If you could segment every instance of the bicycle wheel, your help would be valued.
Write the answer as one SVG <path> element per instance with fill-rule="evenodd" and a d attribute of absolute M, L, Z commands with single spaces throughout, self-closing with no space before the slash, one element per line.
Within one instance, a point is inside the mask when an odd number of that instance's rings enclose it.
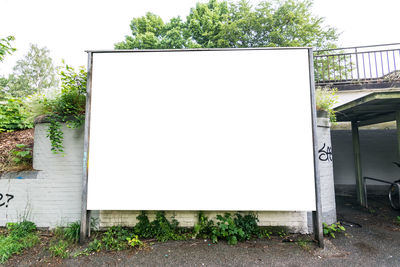
<path fill-rule="evenodd" d="M 396 210 L 400 210 L 400 200 L 399 183 L 397 183 L 391 185 L 389 191 L 389 198 L 391 207 Z"/>

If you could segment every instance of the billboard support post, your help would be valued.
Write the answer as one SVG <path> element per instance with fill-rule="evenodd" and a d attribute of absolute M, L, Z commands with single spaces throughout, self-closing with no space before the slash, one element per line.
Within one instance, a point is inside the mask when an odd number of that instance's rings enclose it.
<path fill-rule="evenodd" d="M 88 52 L 87 82 L 86 95 L 86 102 L 84 132 L 84 150 L 83 154 L 82 191 L 81 216 L 80 239 L 80 243 L 84 243 L 89 234 L 90 228 L 90 211 L 87 210 L 87 202 L 88 180 L 88 157 L 89 149 L 90 127 L 90 121 L 91 99 L 92 75 L 93 56 L 93 52 Z"/>
<path fill-rule="evenodd" d="M 324 244 L 322 224 L 322 213 L 321 192 L 321 188 L 319 168 L 318 155 L 318 146 L 317 125 L 316 120 L 317 114 L 316 114 L 315 91 L 314 71 L 313 60 L 313 49 L 309 48 L 309 59 L 310 91 L 311 102 L 312 120 L 312 128 L 313 142 L 314 164 L 314 170 L 315 188 L 316 210 L 312 212 L 314 236 L 318 243 L 321 248 L 323 248 Z"/>

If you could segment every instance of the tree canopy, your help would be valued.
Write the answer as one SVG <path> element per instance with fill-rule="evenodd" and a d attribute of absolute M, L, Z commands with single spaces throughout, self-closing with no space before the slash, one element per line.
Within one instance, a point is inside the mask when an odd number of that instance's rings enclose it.
<path fill-rule="evenodd" d="M 12 47 L 11 42 L 15 40 L 15 37 L 13 36 L 9 36 L 5 38 L 0 38 L 0 62 L 2 62 L 7 54 L 11 54 L 12 52 L 16 51 L 16 49 Z"/>
<path fill-rule="evenodd" d="M 47 90 L 58 86 L 58 81 L 55 67 L 54 66 L 52 60 L 49 55 L 49 51 L 46 47 L 41 48 L 31 43 L 30 49 L 26 55 L 20 61 L 19 59 L 13 69 L 13 73 L 9 75 L 6 85 L 4 89 L 9 94 L 14 97 L 23 97 L 37 93 L 42 93 Z"/>
<path fill-rule="evenodd" d="M 298 1 L 291 0 L 281 1 L 262 1 L 255 7 L 251 6 L 246 0 L 241 0 L 236 3 L 226 1 L 210 0 L 208 3 L 199 3 L 191 10 L 185 21 L 178 16 L 165 23 L 157 14 L 148 13 L 144 16 L 132 19 L 130 26 L 133 35 L 126 36 L 124 41 L 115 44 L 115 49 L 170 49 L 193 48 L 238 48 L 245 47 L 312 46 L 318 48 L 333 48 L 338 38 L 338 34 L 335 28 L 324 25 L 324 19 L 311 13 L 312 0 Z"/>

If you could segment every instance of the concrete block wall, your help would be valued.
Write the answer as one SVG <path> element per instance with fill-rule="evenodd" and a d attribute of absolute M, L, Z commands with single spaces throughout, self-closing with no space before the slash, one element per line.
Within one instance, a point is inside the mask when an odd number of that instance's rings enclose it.
<path fill-rule="evenodd" d="M 396 131 L 394 128 L 386 128 L 366 129 L 361 128 L 359 132 L 360 138 L 360 146 L 362 170 L 362 175 L 377 178 L 389 181 L 394 181 L 400 179 L 400 169 L 391 162 L 398 161 Z M 337 193 L 342 194 L 355 194 L 355 174 L 352 141 L 352 135 L 350 130 L 331 130 L 332 135 L 334 176 L 335 185 Z M 388 186 L 378 182 L 372 181 L 367 181 L 368 189 L 368 193 L 387 194 Z"/>
<path fill-rule="evenodd" d="M 332 145 L 330 131 L 330 121 L 325 112 L 324 116 L 318 117 L 317 120 L 318 150 L 319 171 L 320 175 L 321 193 L 322 215 L 322 221 L 328 224 L 334 223 L 337 221 L 336 214 L 336 205 L 335 196 L 333 168 Z"/>
<path fill-rule="evenodd" d="M 63 226 L 71 222 L 80 220 L 83 144 L 83 129 L 69 129 L 63 125 L 64 139 L 65 155 L 53 154 L 50 149 L 50 140 L 46 137 L 48 124 L 43 123 L 41 124 L 36 124 L 34 136 L 33 161 L 33 166 L 36 171 L 30 172 L 14 173 L 10 173 L 0 178 L 0 192 L 5 198 L 6 194 L 13 196 L 6 205 L 0 206 L 0 226 L 4 226 L 8 222 L 20 221 L 22 219 L 27 219 L 35 222 L 38 227 L 48 227 L 53 228 L 57 226 Z"/>
<path fill-rule="evenodd" d="M 296 212 L 280 211 L 259 211 L 255 213 L 258 217 L 260 226 L 286 226 L 290 232 L 303 233 L 308 233 L 309 231 L 307 224 L 307 212 L 301 211 Z M 100 211 L 100 228 L 110 227 L 114 225 L 133 226 L 137 223 L 136 217 L 140 214 L 140 211 Z M 166 218 L 171 218 L 173 217 L 179 221 L 179 225 L 185 227 L 192 227 L 197 223 L 198 211 L 166 211 Z M 205 211 L 204 214 L 209 218 L 215 220 L 217 214 L 223 214 L 229 212 L 234 215 L 235 211 Z M 146 212 L 146 213 L 151 221 L 155 218 L 155 210 Z"/>

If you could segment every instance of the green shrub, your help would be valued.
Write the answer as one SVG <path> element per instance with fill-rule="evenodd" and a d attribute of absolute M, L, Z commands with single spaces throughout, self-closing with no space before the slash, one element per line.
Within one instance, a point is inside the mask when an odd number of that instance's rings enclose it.
<path fill-rule="evenodd" d="M 218 220 L 212 232 L 212 236 L 211 236 L 213 243 L 217 243 L 219 239 L 224 239 L 228 241 L 228 244 L 233 245 L 237 244 L 238 240 L 243 240 L 245 236 L 243 229 L 235 224 L 235 221 L 229 213 L 225 213 L 224 216 L 218 215 L 217 216 L 217 220 Z"/>
<path fill-rule="evenodd" d="M 140 237 L 145 239 L 152 238 L 156 238 L 158 241 L 163 242 L 170 240 L 182 240 L 186 239 L 190 236 L 185 229 L 177 227 L 179 224 L 177 220 L 173 219 L 170 221 L 165 217 L 165 213 L 163 211 L 159 211 L 156 213 L 156 217 L 154 221 L 150 222 L 146 214 L 143 212 L 137 217 L 138 221 L 134 228 L 134 233 Z"/>
<path fill-rule="evenodd" d="M 174 219 L 173 219 L 171 223 L 166 219 L 165 214 L 163 211 L 158 211 L 156 214 L 156 218 L 155 220 L 151 222 L 151 226 L 154 237 L 159 241 L 164 242 L 169 240 L 173 240 L 184 239 L 179 235 L 178 226 L 178 221 Z"/>
<path fill-rule="evenodd" d="M 152 230 L 152 226 L 146 214 L 142 211 L 140 215 L 136 217 L 138 221 L 134 228 L 134 231 L 139 237 L 147 239 L 152 238 L 153 238 L 154 234 Z"/>
<path fill-rule="evenodd" d="M 21 100 L 13 98 L 8 98 L 5 104 L 0 103 L 0 132 L 11 132 L 17 130 L 21 130 L 31 128 L 33 127 L 33 123 L 29 119 L 31 115 L 24 103 Z"/>
<path fill-rule="evenodd" d="M 328 112 L 330 119 L 331 122 L 336 122 L 336 117 L 335 112 L 333 109 L 333 105 L 337 103 L 337 98 L 338 98 L 336 94 L 337 90 L 337 88 L 329 89 L 331 88 L 322 88 L 320 87 L 316 89 L 316 95 L 315 93 L 316 101 L 316 106 L 317 110 L 323 110 Z"/>
<path fill-rule="evenodd" d="M 245 215 L 238 213 L 237 212 L 233 218 L 231 214 L 226 213 L 222 216 L 217 214 L 217 220 L 216 224 L 211 220 L 209 220 L 201 211 L 199 214 L 198 221 L 194 228 L 193 236 L 203 238 L 211 238 L 214 243 L 221 239 L 226 240 L 232 245 L 237 244 L 238 241 L 242 241 L 249 240 L 254 237 L 260 237 L 264 235 L 269 234 L 269 232 L 263 232 L 257 224 L 258 220 L 256 215 L 252 213 Z"/>
<path fill-rule="evenodd" d="M 36 232 L 36 227 L 34 223 L 28 221 L 24 221 L 19 223 L 7 223 L 7 235 L 4 236 L 0 235 L 0 263 L 3 263 L 8 260 L 11 256 L 15 254 L 19 254 L 23 249 L 31 247 L 38 243 L 39 239 Z"/>
<path fill-rule="evenodd" d="M 237 213 L 235 218 L 234 219 L 235 224 L 237 227 L 242 229 L 244 233 L 244 237 L 239 237 L 239 241 L 249 240 L 253 237 L 258 236 L 260 236 L 260 230 L 257 224 L 258 220 L 259 221 L 256 215 L 252 213 L 242 216 L 241 214 Z"/>
<path fill-rule="evenodd" d="M 195 225 L 194 227 L 194 231 L 193 236 L 199 238 L 210 238 L 212 234 L 212 232 L 214 228 L 214 222 L 204 215 L 203 212 L 200 211 L 198 215 L 198 221 Z"/>
<path fill-rule="evenodd" d="M 61 129 L 61 123 L 64 122 L 70 128 L 79 128 L 84 123 L 85 115 L 86 93 L 86 84 L 87 74 L 83 67 L 76 71 L 72 67 L 65 65 L 63 70 L 60 71 L 61 81 L 61 92 L 53 98 L 44 96 L 34 100 L 35 112 L 34 116 L 43 115 L 47 115 L 50 123 L 48 130 L 47 135 L 51 142 L 51 150 L 55 153 L 64 152 L 63 141 L 63 133 Z"/>
<path fill-rule="evenodd" d="M 11 158 L 14 163 L 18 165 L 27 164 L 31 164 L 32 160 L 32 149 L 23 144 L 17 144 L 15 149 L 11 150 L 10 152 Z"/>
<path fill-rule="evenodd" d="M 127 238 L 128 238 L 132 237 L 128 230 L 123 228 L 120 226 L 113 226 L 108 229 L 103 235 L 102 239 L 102 243 L 107 250 L 123 250 L 127 248 L 128 246 Z"/>

